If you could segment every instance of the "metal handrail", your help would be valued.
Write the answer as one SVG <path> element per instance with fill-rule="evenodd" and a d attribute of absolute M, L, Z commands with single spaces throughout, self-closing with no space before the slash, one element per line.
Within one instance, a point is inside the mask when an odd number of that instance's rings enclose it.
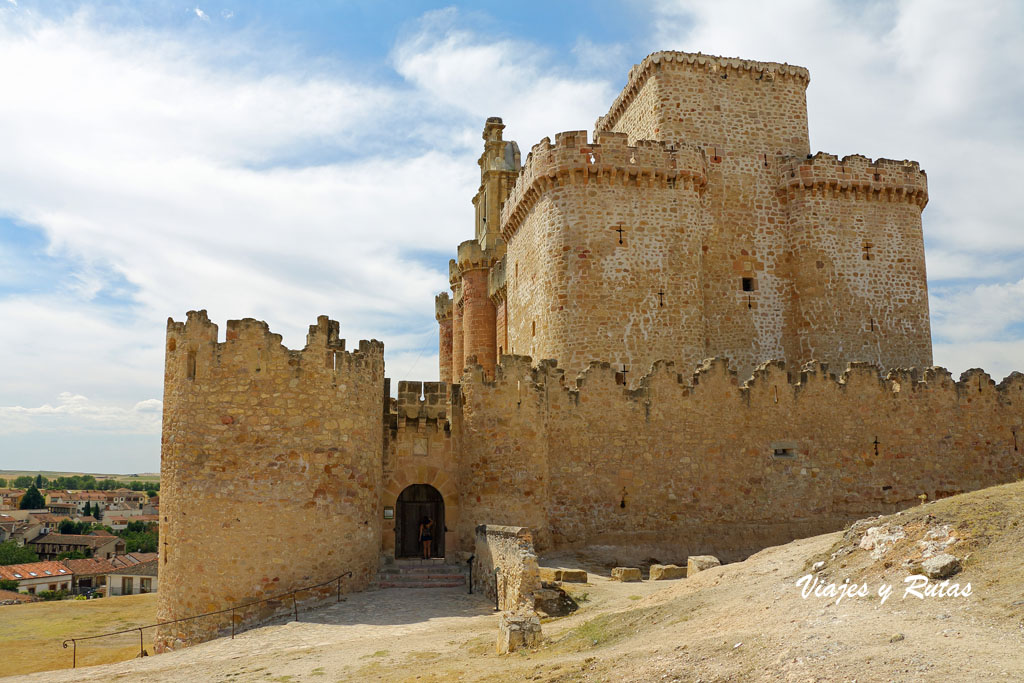
<path fill-rule="evenodd" d="M 72 643 L 73 657 L 72 669 L 76 668 L 77 662 L 77 642 L 102 638 L 138 631 L 140 639 L 140 652 L 139 657 L 148 656 L 144 649 L 143 632 L 146 629 L 223 614 L 231 612 L 231 639 L 236 635 L 234 615 L 235 611 L 245 609 L 254 605 L 285 599 L 291 596 L 294 619 L 298 622 L 298 614 L 296 593 L 315 589 L 337 582 L 337 602 L 341 602 L 341 578 L 352 577 L 352 571 L 348 571 L 335 578 L 325 582 L 300 588 L 284 593 L 225 609 L 133 628 L 86 637 L 65 639 L 61 644 L 64 649 L 68 649 L 68 643 Z"/>

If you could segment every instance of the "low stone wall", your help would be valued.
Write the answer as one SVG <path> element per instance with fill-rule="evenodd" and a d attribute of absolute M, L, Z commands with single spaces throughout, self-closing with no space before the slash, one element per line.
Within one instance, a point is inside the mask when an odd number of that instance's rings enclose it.
<path fill-rule="evenodd" d="M 473 588 L 494 600 L 496 595 L 499 610 L 508 611 L 534 610 L 533 593 L 541 588 L 540 574 L 531 531 L 525 527 L 518 527 L 491 525 L 478 525 L 476 529 L 476 537 L 473 570 Z"/>

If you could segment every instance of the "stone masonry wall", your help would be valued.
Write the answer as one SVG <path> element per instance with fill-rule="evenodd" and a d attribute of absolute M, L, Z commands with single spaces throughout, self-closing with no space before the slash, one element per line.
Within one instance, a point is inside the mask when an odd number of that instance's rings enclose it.
<path fill-rule="evenodd" d="M 643 139 L 685 143 L 701 147 L 716 146 L 737 152 L 774 155 L 805 155 L 809 150 L 806 99 L 806 89 L 811 77 L 806 69 L 792 65 L 678 52 L 654 52 L 630 70 L 627 84 L 606 115 L 597 120 L 596 131 L 618 130 L 630 133 L 630 141 Z"/>
<path fill-rule="evenodd" d="M 838 379 L 817 363 L 790 377 L 780 362 L 767 364 L 742 386 L 723 360 L 710 361 L 686 379 L 662 363 L 631 392 L 622 386 L 609 365 L 595 364 L 572 385 L 550 361 L 531 369 L 529 359 L 505 357 L 493 382 L 485 381 L 478 370 L 468 368 L 463 383 L 463 461 L 488 464 L 490 493 L 481 502 L 466 500 L 463 522 L 489 520 L 502 510 L 502 521 L 529 521 L 531 528 L 548 530 L 537 546 L 598 544 L 618 546 L 635 559 L 710 553 L 732 561 L 769 545 L 835 529 L 865 515 L 890 512 L 917 503 L 920 493 L 934 498 L 1014 480 L 1024 475 L 1024 376 L 1016 372 L 997 386 L 982 370 L 968 371 L 957 383 L 940 367 L 922 373 L 894 372 L 882 379 L 874 367 L 854 365 Z"/>
<path fill-rule="evenodd" d="M 842 159 L 820 153 L 811 159 L 792 159 L 781 166 L 779 192 L 789 211 L 789 239 L 795 296 L 788 328 L 794 336 L 789 360 L 800 364 L 815 359 L 835 366 L 849 359 L 868 361 L 884 367 L 929 367 L 932 361 L 930 327 L 921 214 L 928 197 L 926 177 L 916 162 L 868 159 L 857 154 Z"/>
<path fill-rule="evenodd" d="M 217 341 L 218 330 L 203 311 L 191 311 L 185 324 L 168 320 L 163 420 L 159 620 L 166 621 L 221 609 L 330 580 L 350 570 L 354 575 L 342 581 L 343 591 L 364 589 L 377 569 L 380 535 L 384 381 L 383 344 L 363 340 L 356 351 L 346 351 L 335 322 L 322 315 L 310 330 L 303 350 L 288 350 L 265 323 L 250 319 L 228 322 L 225 342 Z M 156 638 L 158 650 L 199 642 L 231 628 L 227 616 L 197 620 L 159 629 Z M 239 625 L 258 614 L 255 610 L 238 614 Z M 337 586 L 331 585 L 321 592 L 333 595 Z"/>
<path fill-rule="evenodd" d="M 444 523 L 449 530 L 445 535 L 444 548 L 447 556 L 454 557 L 461 549 L 456 531 L 460 520 L 460 510 L 458 490 L 458 464 L 452 448 L 451 431 L 447 415 L 449 397 L 448 384 L 435 382 L 399 381 L 397 388 L 397 396 L 386 418 L 387 430 L 386 453 L 381 504 L 397 508 L 397 499 L 408 486 L 415 484 L 426 484 L 434 487 L 441 494 L 444 504 Z M 381 552 L 393 556 L 396 548 L 396 519 L 382 521 Z M 445 533 L 438 528 L 437 533 Z"/>
<path fill-rule="evenodd" d="M 658 143 L 627 147 L 624 134 L 603 134 L 594 144 L 589 143 L 583 130 L 558 135 L 553 146 L 545 140 L 532 149 L 521 178 L 505 206 L 505 236 L 508 241 L 505 276 L 508 352 L 558 359 L 568 370 L 581 371 L 593 357 L 613 361 L 640 376 L 659 357 L 694 366 L 704 355 L 704 322 L 700 300 L 700 194 L 704 184 L 702 155 L 691 149 L 673 152 Z"/>
<path fill-rule="evenodd" d="M 678 148 L 696 146 L 708 161 L 698 220 L 679 229 L 699 232 L 701 298 L 689 304 L 700 309 L 704 327 L 704 356 L 724 356 L 743 377 L 763 362 L 784 357 L 794 368 L 813 359 L 838 365 L 853 361 L 879 362 L 885 367 L 925 367 L 932 364 L 920 213 L 927 201 L 926 179 L 914 163 L 818 155 L 810 162 L 805 91 L 810 78 L 806 69 L 790 65 L 673 52 L 652 53 L 630 71 L 628 83 L 605 116 L 597 120 L 595 136 L 610 130 L 625 133 L 632 144 L 651 139 Z M 864 246 L 871 252 L 865 263 L 851 262 L 862 258 Z M 592 357 L 615 363 L 613 355 Z"/>
<path fill-rule="evenodd" d="M 496 595 L 498 609 L 504 611 L 534 610 L 534 592 L 541 589 L 539 567 L 530 528 L 481 524 L 476 527 L 473 572 L 473 588 L 494 600 Z"/>

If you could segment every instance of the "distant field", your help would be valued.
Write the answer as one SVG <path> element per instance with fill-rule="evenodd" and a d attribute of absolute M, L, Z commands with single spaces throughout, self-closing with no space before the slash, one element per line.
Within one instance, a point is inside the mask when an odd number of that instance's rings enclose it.
<path fill-rule="evenodd" d="M 86 636 L 151 624 L 156 621 L 156 594 L 113 597 L 90 600 L 72 600 L 0 606 L 0 677 L 72 667 L 72 646 L 65 649 L 60 645 L 65 638 Z M 84 666 L 121 661 L 136 657 L 139 653 L 139 637 L 137 632 L 79 643 L 77 657 L 78 666 Z M 153 629 L 144 631 L 146 652 L 153 654 L 152 641 Z"/>
<path fill-rule="evenodd" d="M 98 480 L 111 479 L 127 482 L 159 482 L 160 478 L 159 473 L 116 474 L 81 472 L 34 471 L 0 470 L 0 478 L 11 479 L 26 475 L 34 477 L 41 474 L 44 478 L 52 479 L 63 476 L 83 476 L 87 474 L 93 476 Z"/>

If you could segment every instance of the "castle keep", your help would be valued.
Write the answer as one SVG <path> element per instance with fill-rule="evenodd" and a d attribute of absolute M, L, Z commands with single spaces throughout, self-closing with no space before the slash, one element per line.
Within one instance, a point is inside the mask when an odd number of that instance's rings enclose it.
<path fill-rule="evenodd" d="M 690 370 L 707 357 L 723 357 L 744 378 L 763 362 L 782 359 L 795 369 L 814 359 L 842 369 L 851 359 L 889 367 L 929 367 L 932 361 L 921 213 L 927 201 L 927 179 L 916 162 L 809 154 L 805 92 L 810 77 L 805 68 L 662 51 L 648 57 L 631 71 L 628 83 L 607 114 L 597 120 L 593 143 L 584 131 L 567 132 L 535 145 L 521 168 L 517 144 L 502 141 L 502 120 L 490 118 L 485 127 L 474 239 L 460 244 L 450 267 L 452 297 L 437 297 L 442 381 L 457 383 L 466 359 L 473 355 L 489 376 L 502 353 L 554 359 L 571 375 L 598 359 L 625 369 L 630 387 L 660 359 Z"/>
<path fill-rule="evenodd" d="M 690 554 L 712 553 L 731 561 L 772 544 L 838 528 L 851 519 L 1024 476 L 1024 377 L 1016 372 L 998 385 L 979 369 L 955 379 L 932 363 L 921 215 L 927 200 L 927 179 L 916 162 L 809 154 L 805 94 L 810 75 L 796 66 L 661 51 L 645 58 L 593 133 L 570 131 L 535 144 L 524 161 L 497 117 L 486 121 L 473 238 L 460 244 L 449 268 L 451 292 L 436 297 L 441 382 L 397 382 L 395 399 L 384 373 L 383 344 L 372 340 L 347 351 L 337 323 L 321 316 L 301 351 L 288 350 L 262 321 L 229 321 L 224 340 L 202 310 L 167 326 L 162 459 L 160 620 L 225 608 L 351 572 L 345 590 L 367 588 L 382 556 L 415 555 L 418 517 L 430 513 L 438 522 L 437 552 L 456 560 L 471 550 L 477 524 L 530 527 L 538 548 L 603 544 L 620 548 L 620 557 L 682 562 Z M 196 621 L 160 629 L 157 645 L 169 648 L 208 637 L 224 626 Z"/>

